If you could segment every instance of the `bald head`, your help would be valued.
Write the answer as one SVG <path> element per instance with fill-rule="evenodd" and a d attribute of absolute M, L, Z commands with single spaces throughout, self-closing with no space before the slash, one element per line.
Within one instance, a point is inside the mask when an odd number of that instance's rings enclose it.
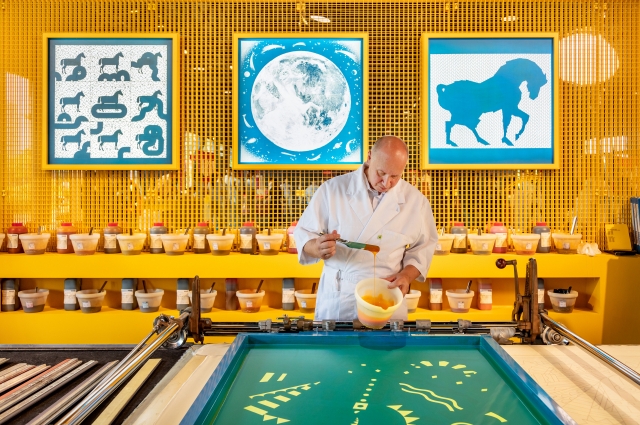
<path fill-rule="evenodd" d="M 390 135 L 386 135 L 377 140 L 368 155 L 366 174 L 371 187 L 380 192 L 386 192 L 395 186 L 400 180 L 408 159 L 408 149 L 405 143 L 400 138 Z"/>

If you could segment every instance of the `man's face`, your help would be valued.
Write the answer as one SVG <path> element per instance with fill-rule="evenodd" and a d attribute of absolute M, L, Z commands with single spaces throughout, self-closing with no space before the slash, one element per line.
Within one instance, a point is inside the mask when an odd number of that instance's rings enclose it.
<path fill-rule="evenodd" d="M 389 152 L 383 149 L 381 149 L 372 154 L 369 150 L 368 161 L 369 166 L 366 172 L 367 178 L 373 189 L 379 192 L 386 192 L 395 186 L 400 179 L 404 170 L 407 160 L 406 154 L 396 151 Z"/>

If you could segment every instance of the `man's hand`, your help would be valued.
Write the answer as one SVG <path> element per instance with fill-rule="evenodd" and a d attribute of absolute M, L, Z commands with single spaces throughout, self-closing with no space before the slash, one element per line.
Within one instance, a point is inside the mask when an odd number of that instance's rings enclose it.
<path fill-rule="evenodd" d="M 402 291 L 403 296 L 407 294 L 409 287 L 410 283 L 417 278 L 421 274 L 413 265 L 409 265 L 402 270 L 402 271 L 395 275 L 384 278 L 391 283 L 387 287 L 390 289 L 397 287 Z"/>
<path fill-rule="evenodd" d="M 336 251 L 336 240 L 340 238 L 340 236 L 335 229 L 332 233 L 323 235 L 317 238 L 308 241 L 303 248 L 304 252 L 313 257 L 321 259 L 325 261 L 335 255 Z"/>

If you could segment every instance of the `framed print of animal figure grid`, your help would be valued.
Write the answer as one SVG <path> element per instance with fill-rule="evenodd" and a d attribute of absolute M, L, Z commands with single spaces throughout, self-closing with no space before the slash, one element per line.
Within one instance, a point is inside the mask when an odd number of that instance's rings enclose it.
<path fill-rule="evenodd" d="M 43 169 L 77 169 L 108 170 L 138 169 L 155 170 L 175 170 L 179 168 L 178 74 L 178 34 L 97 34 L 75 33 L 71 34 L 44 34 L 44 82 Z"/>
<path fill-rule="evenodd" d="M 239 169 L 319 169 L 328 170 L 355 169 L 364 162 L 368 151 L 367 100 L 367 63 L 368 37 L 365 33 L 233 33 L 233 167 Z"/>
<path fill-rule="evenodd" d="M 424 33 L 422 37 L 421 92 L 421 128 L 422 168 L 435 169 L 558 169 L 560 164 L 558 61 L 558 33 Z"/>

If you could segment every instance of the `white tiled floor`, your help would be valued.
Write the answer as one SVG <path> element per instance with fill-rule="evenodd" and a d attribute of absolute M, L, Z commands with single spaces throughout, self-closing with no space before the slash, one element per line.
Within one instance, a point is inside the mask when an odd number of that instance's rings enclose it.
<path fill-rule="evenodd" d="M 604 363 L 577 346 L 514 346 L 503 347 L 576 422 L 581 425 L 640 424 L 640 387 Z M 633 369 L 640 372 L 640 346 L 601 346 L 600 348 Z"/>

